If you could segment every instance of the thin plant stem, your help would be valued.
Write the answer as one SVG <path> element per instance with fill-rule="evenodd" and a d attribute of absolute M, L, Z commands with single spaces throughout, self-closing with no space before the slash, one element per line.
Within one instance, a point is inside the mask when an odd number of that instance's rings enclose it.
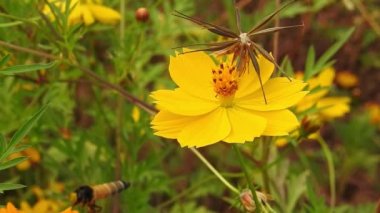
<path fill-rule="evenodd" d="M 2 46 L 13 49 L 19 51 L 28 53 L 39 56 L 41 57 L 60 61 L 71 66 L 73 66 L 79 69 L 87 75 L 97 81 L 98 81 L 99 85 L 100 85 L 106 88 L 114 90 L 120 94 L 131 103 L 152 114 L 156 113 L 157 111 L 154 107 L 140 100 L 119 86 L 111 83 L 101 77 L 91 70 L 85 67 L 66 59 L 52 55 L 51 54 L 36 50 L 18 46 L 13 44 L 8 43 L 0 40 L 0 46 Z"/>
<path fill-rule="evenodd" d="M 256 193 L 255 187 L 254 186 L 252 182 L 249 174 L 239 149 L 236 144 L 233 144 L 232 146 L 237 155 L 242 168 L 244 173 L 247 180 L 248 185 L 250 190 L 251 190 L 252 194 L 256 207 L 255 211 L 260 213 L 262 210 L 261 204 Z"/>
<path fill-rule="evenodd" d="M 279 31 L 278 31 L 274 33 L 273 46 L 273 54 L 274 60 L 277 60 L 278 58 L 278 49 L 279 45 L 278 47 L 279 41 Z M 279 25 L 279 15 L 278 15 L 274 18 L 275 26 L 273 27 L 277 28 Z M 276 9 L 274 10 L 278 10 L 280 7 L 280 0 L 276 0 L 275 3 L 275 7 Z"/>
<path fill-rule="evenodd" d="M 123 125 L 124 111 L 124 107 L 123 100 L 121 96 L 118 96 L 117 103 L 117 108 L 116 112 L 117 116 L 117 124 L 115 128 L 115 151 L 116 155 L 115 162 L 115 179 L 120 181 L 121 177 L 121 161 L 120 157 L 121 155 L 122 133 Z M 125 0 L 121 0 L 120 2 L 120 6 L 121 22 L 119 26 L 120 35 L 119 40 L 121 51 L 124 51 L 124 44 L 125 22 Z M 112 212 L 116 213 L 121 211 L 120 210 L 120 195 L 121 194 L 117 193 L 114 198 L 112 204 Z M 122 80 L 120 78 L 120 80 L 118 82 Z"/>
<path fill-rule="evenodd" d="M 330 195 L 330 203 L 331 207 L 330 212 L 334 212 L 334 210 L 336 199 L 336 192 L 335 173 L 334 164 L 331 151 L 328 146 L 324 140 L 321 136 L 317 136 L 319 137 L 317 139 L 321 146 L 324 154 L 326 158 L 327 162 L 328 169 L 329 175 Z"/>
<path fill-rule="evenodd" d="M 269 161 L 270 147 L 270 141 L 262 140 L 261 141 L 263 149 L 263 152 L 262 161 L 261 161 L 263 165 L 267 165 L 268 159 Z M 264 188 L 266 193 L 270 193 L 270 181 L 268 172 L 268 168 L 267 167 L 263 167 L 262 172 L 263 178 L 263 182 Z"/>
<path fill-rule="evenodd" d="M 196 189 L 201 187 L 205 184 L 211 181 L 216 179 L 217 177 L 213 175 L 205 178 L 198 182 L 194 184 L 177 194 L 168 200 L 162 203 L 161 202 L 158 206 L 154 207 L 157 208 L 159 211 L 165 207 L 177 201 L 186 195 L 190 193 Z M 239 177 L 242 175 L 238 174 L 224 174 L 225 176 L 232 177 Z"/>
<path fill-rule="evenodd" d="M 362 16 L 368 23 L 372 28 L 377 35 L 378 36 L 380 37 L 380 26 L 376 21 L 370 14 L 363 3 L 359 0 L 357 1 L 353 1 L 353 2 L 359 11 Z"/>
<path fill-rule="evenodd" d="M 230 184 L 211 164 L 198 150 L 194 148 L 190 148 L 191 151 L 206 165 L 223 184 L 233 192 L 237 194 L 240 194 L 239 190 Z"/>

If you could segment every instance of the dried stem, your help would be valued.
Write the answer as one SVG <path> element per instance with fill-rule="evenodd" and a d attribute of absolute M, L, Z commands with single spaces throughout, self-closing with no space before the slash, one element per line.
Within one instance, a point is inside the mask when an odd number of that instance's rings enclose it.
<path fill-rule="evenodd" d="M 370 14 L 363 3 L 359 0 L 357 1 L 353 1 L 353 2 L 359 11 L 361 15 L 368 23 L 372 28 L 376 34 L 380 37 L 380 26 L 376 21 Z"/>
<path fill-rule="evenodd" d="M 273 46 L 273 57 L 275 61 L 278 59 L 278 48 L 279 38 L 279 34 L 280 32 L 278 31 L 274 33 Z M 279 21 L 280 23 L 279 15 L 277 15 L 274 19 L 275 24 L 274 28 L 280 27 L 279 26 Z M 277 11 L 280 6 L 280 0 L 276 0 L 275 3 L 276 7 L 275 11 L 276 9 Z"/>
<path fill-rule="evenodd" d="M 119 86 L 111 83 L 101 77 L 91 70 L 85 67 L 72 62 L 66 59 L 63 59 L 59 57 L 44 52 L 31 49 L 22 47 L 12 44 L 0 40 L 0 46 L 2 46 L 13 49 L 19 51 L 28 53 L 39 56 L 45 58 L 54 60 L 58 60 L 69 65 L 76 67 L 93 79 L 97 81 L 98 81 L 99 85 L 103 86 L 103 87 L 117 91 L 119 93 L 125 98 L 132 103 L 146 111 L 153 113 L 157 112 L 157 110 L 152 106 L 140 100 Z"/>

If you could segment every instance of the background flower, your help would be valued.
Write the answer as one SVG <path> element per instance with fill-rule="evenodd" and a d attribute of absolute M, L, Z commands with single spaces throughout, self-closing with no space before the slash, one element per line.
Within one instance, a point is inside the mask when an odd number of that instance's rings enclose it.
<path fill-rule="evenodd" d="M 318 119 L 327 120 L 335 118 L 340 117 L 349 112 L 350 108 L 349 104 L 350 102 L 350 98 L 345 96 L 339 97 L 332 97 L 328 96 L 332 86 L 335 74 L 335 70 L 331 67 L 329 67 L 323 70 L 322 70 L 320 74 L 315 77 L 308 80 L 308 88 L 311 92 L 307 95 L 297 104 L 296 109 L 298 113 L 304 112 L 310 110 L 315 106 L 315 111 L 311 112 L 310 115 L 318 116 Z M 303 79 L 303 74 L 299 72 L 295 75 L 299 79 Z"/>
<path fill-rule="evenodd" d="M 94 3 L 92 0 L 88 0 L 84 2 L 77 0 L 71 0 L 70 5 L 71 11 L 68 18 L 69 24 L 75 24 L 83 22 L 85 25 L 89 25 L 94 24 L 95 20 L 100 22 L 104 24 L 115 24 L 119 22 L 121 18 L 120 13 L 113 9 L 108 7 L 103 6 L 99 4 Z M 65 11 L 66 5 L 66 1 L 61 2 L 55 1 L 50 0 L 49 2 L 54 3 L 55 6 L 60 9 L 63 14 Z M 49 6 L 45 5 L 43 9 L 43 13 L 53 19 L 55 18 Z"/>

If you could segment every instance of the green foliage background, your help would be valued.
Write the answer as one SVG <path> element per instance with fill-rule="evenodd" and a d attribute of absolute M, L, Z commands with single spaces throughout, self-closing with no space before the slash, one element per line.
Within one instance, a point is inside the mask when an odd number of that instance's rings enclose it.
<path fill-rule="evenodd" d="M 120 195 L 120 199 L 107 199 L 98 203 L 109 213 L 115 204 L 120 205 L 122 212 L 239 212 L 243 210 L 238 198 L 227 190 L 209 170 L 187 149 L 180 148 L 177 142 L 164 140 L 153 135 L 150 125 L 151 115 L 140 109 L 136 120 L 136 106 L 115 90 L 94 78 L 84 68 L 144 101 L 150 103 L 149 92 L 161 88 L 175 88 L 167 73 L 169 56 L 174 53 L 173 47 L 216 40 L 208 32 L 171 15 L 172 11 L 177 10 L 189 15 L 200 16 L 211 22 L 220 21 L 225 25 L 234 27 L 233 3 L 228 0 L 220 1 L 215 8 L 203 1 L 179 0 L 166 1 L 162 0 L 150 1 L 104 0 L 103 4 L 118 10 L 121 3 L 125 3 L 124 25 L 111 26 L 102 24 L 65 26 L 53 21 L 47 21 L 37 12 L 44 6 L 44 1 L 28 0 L 0 1 L 0 132 L 2 136 L 0 140 L 0 192 L 1 205 L 9 200 L 17 206 L 22 200 L 32 204 L 37 201 L 28 187 L 37 185 L 46 190 L 46 198 L 62 201 L 62 209 L 70 205 L 67 195 L 80 185 L 108 182 L 118 179 L 130 181 L 132 186 Z M 333 209 L 329 204 L 331 180 L 336 183 L 338 202 L 334 212 L 373 212 L 376 204 L 374 200 L 365 200 L 359 203 L 346 202 L 342 197 L 349 177 L 360 171 L 365 171 L 368 184 L 373 184 L 375 196 L 379 196 L 379 184 L 374 181 L 378 177 L 379 149 L 379 128 L 370 124 L 368 115 L 359 110 L 362 103 L 358 100 L 351 115 L 330 125 L 340 142 L 337 146 L 327 141 L 328 147 L 306 148 L 295 142 L 279 150 L 273 144 L 251 143 L 241 149 L 256 159 L 266 159 L 265 153 L 271 156 L 264 164 L 255 164 L 248 160 L 250 171 L 256 179 L 255 184 L 262 187 L 267 174 L 272 183 L 283 192 L 271 192 L 274 201 L 270 203 L 277 212 L 327 212 Z M 334 62 L 334 56 L 354 32 L 356 24 L 323 31 L 332 46 L 322 51 L 310 44 L 304 58 L 305 80 L 319 73 L 321 69 Z M 230 147 L 223 144 L 218 144 L 200 150 L 223 175 L 241 189 L 246 188 L 247 184 L 236 157 Z M 289 7 L 280 17 L 289 19 L 311 13 L 315 15 L 331 7 L 347 7 L 351 1 L 324 1 L 298 1 Z M 19 171 L 14 166 L 28 158 L 22 157 L 13 161 L 8 158 L 10 153 L 23 151 L 28 146 L 38 150 L 42 157 L 41 162 L 26 171 Z M 242 11 L 243 28 L 247 29 L 265 15 L 274 10 L 274 1 L 261 1 L 262 7 L 257 11 Z M 369 60 L 380 55 L 370 52 L 360 58 L 363 67 L 378 67 L 379 60 Z M 372 43 L 379 40 L 374 31 L 368 30 L 359 48 L 366 49 Z M 150 17 L 148 22 L 138 22 L 135 17 L 135 10 L 140 7 L 147 7 Z M 63 193 L 54 193 L 49 188 L 50 182 L 63 182 L 65 187 Z M 292 58 L 284 60 L 283 66 L 290 74 L 293 70 Z M 328 173 L 328 166 L 335 164 L 335 177 Z M 311 27 L 313 31 L 320 31 L 324 28 L 313 23 Z M 65 23 L 68 14 L 61 14 L 60 20 Z M 368 1 L 367 6 L 374 5 L 379 8 L 374 1 Z M 266 45 L 268 37 L 260 42 Z M 49 53 L 49 57 L 39 53 Z M 220 20 L 221 14 L 226 18 Z"/>

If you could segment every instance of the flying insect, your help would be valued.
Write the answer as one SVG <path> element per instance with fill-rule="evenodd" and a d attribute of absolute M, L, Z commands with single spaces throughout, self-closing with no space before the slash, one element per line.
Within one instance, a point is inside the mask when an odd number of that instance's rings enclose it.
<path fill-rule="evenodd" d="M 87 206 L 88 210 L 89 213 L 98 213 L 101 211 L 101 207 L 96 205 L 95 203 L 97 200 L 105 198 L 129 188 L 130 184 L 129 182 L 124 182 L 126 181 L 118 180 L 120 181 L 116 181 L 97 185 L 91 186 L 87 185 L 83 185 L 77 188 L 74 192 L 70 194 L 70 199 L 73 203 L 72 206 L 74 206 L 80 204 L 83 206 Z"/>

